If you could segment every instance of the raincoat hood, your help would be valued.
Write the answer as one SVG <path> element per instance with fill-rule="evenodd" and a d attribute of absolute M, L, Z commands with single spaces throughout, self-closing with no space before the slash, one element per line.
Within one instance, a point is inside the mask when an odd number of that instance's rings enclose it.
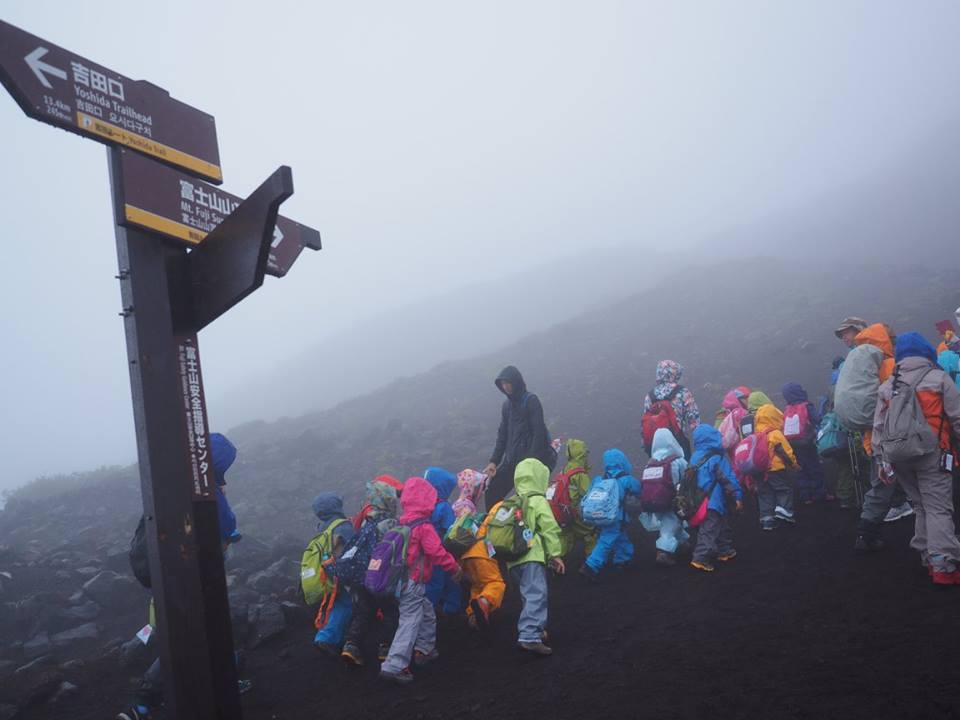
<path fill-rule="evenodd" d="M 879 322 L 869 326 L 855 337 L 855 345 L 869 344 L 881 350 L 886 358 L 892 358 L 894 355 L 893 344 L 889 333 L 884 325 Z"/>
<path fill-rule="evenodd" d="M 630 475 L 632 472 L 632 467 L 626 455 L 620 450 L 616 448 L 611 448 L 604 452 L 603 459 L 605 476 L 609 478 L 615 478 L 624 475 Z"/>
<path fill-rule="evenodd" d="M 320 493 L 314 500 L 312 504 L 313 511 L 320 521 L 319 530 L 322 532 L 334 519 L 345 518 L 343 510 L 343 499 L 334 492 L 326 491 Z"/>
<path fill-rule="evenodd" d="M 695 429 L 693 433 L 693 438 L 695 451 L 690 463 L 695 463 L 697 458 L 708 452 L 715 451 L 723 452 L 722 437 L 718 430 L 706 424 L 700 424 Z"/>
<path fill-rule="evenodd" d="M 459 497 L 452 505 L 455 515 L 459 516 L 466 513 L 474 513 L 478 511 L 476 505 L 480 500 L 487 488 L 488 478 L 485 474 L 469 468 L 460 472 L 457 476 L 457 484 L 460 489 Z"/>
<path fill-rule="evenodd" d="M 755 413 L 761 406 L 772 403 L 771 399 L 762 391 L 756 390 L 751 392 L 748 399 L 748 412 Z"/>
<path fill-rule="evenodd" d="M 506 367 L 500 372 L 495 381 L 495 385 L 502 392 L 501 382 L 507 381 L 513 384 L 513 391 L 508 397 L 511 399 L 521 398 L 526 391 L 526 386 L 522 375 L 516 367 L 511 365 Z"/>
<path fill-rule="evenodd" d="M 578 468 L 588 471 L 588 457 L 589 453 L 587 445 L 584 441 L 577 439 L 569 439 L 566 444 L 567 464 L 565 469 L 568 470 Z"/>
<path fill-rule="evenodd" d="M 755 414 L 755 423 L 757 432 L 768 432 L 783 429 L 784 416 L 781 411 L 775 406 L 771 404 L 767 404 L 760 407 Z"/>
<path fill-rule="evenodd" d="M 434 487 L 424 479 L 419 477 L 411 477 L 405 482 L 400 498 L 400 503 L 402 511 L 400 522 L 405 524 L 422 519 L 429 519 L 437 503 L 437 493 Z"/>
<path fill-rule="evenodd" d="M 806 392 L 800 384 L 795 382 L 789 382 L 784 385 L 782 389 L 782 393 L 787 404 L 791 405 L 808 402 L 808 396 Z"/>
<path fill-rule="evenodd" d="M 540 460 L 529 458 L 522 461 L 516 466 L 515 476 L 515 487 L 518 495 L 522 497 L 534 494 L 545 495 L 549 482 L 550 471 Z"/>
<path fill-rule="evenodd" d="M 398 493 L 395 487 L 378 478 L 366 484 L 367 494 L 367 500 L 370 506 L 368 516 L 378 520 L 390 517 L 396 517 L 398 506 Z"/>
<path fill-rule="evenodd" d="M 916 332 L 908 332 L 898 336 L 896 343 L 896 362 L 900 362 L 907 357 L 921 357 L 931 361 L 932 364 L 937 364 L 937 355 L 935 350 L 931 344 L 920 334 Z"/>
<path fill-rule="evenodd" d="M 677 384 L 680 382 L 684 368 L 678 363 L 672 360 L 661 360 L 658 364 L 656 370 L 656 377 L 657 383 L 664 384 Z"/>
<path fill-rule="evenodd" d="M 672 456 L 683 458 L 684 453 L 672 432 L 666 428 L 658 428 L 654 435 L 651 448 L 651 455 L 654 459 L 662 461 Z"/>
<path fill-rule="evenodd" d="M 739 408 L 745 408 L 745 404 L 750 393 L 748 389 L 744 388 L 733 388 L 724 397 L 722 403 L 722 407 L 727 410 L 733 410 Z"/>
<path fill-rule="evenodd" d="M 938 363 L 943 370 L 948 373 L 956 373 L 960 372 L 960 354 L 951 350 L 942 351 L 938 356 Z"/>
<path fill-rule="evenodd" d="M 237 451 L 234 445 L 223 435 L 219 433 L 210 433 L 211 453 L 216 483 L 219 485 L 225 485 L 225 474 L 235 461 L 237 455 Z"/>
<path fill-rule="evenodd" d="M 424 474 L 424 479 L 434 487 L 439 501 L 446 501 L 457 484 L 457 477 L 450 472 L 442 468 L 436 467 L 429 467 Z"/>

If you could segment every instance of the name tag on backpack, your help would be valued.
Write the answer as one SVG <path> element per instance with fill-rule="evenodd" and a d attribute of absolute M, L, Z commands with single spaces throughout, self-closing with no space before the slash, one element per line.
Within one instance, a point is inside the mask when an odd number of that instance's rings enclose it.
<path fill-rule="evenodd" d="M 797 415 L 792 415 L 787 417 L 784 426 L 784 434 L 788 436 L 797 436 L 800 432 L 800 417 Z"/>
<path fill-rule="evenodd" d="M 372 558 L 368 565 L 368 571 L 376 572 L 379 571 L 382 563 L 381 559 L 377 558 Z"/>
<path fill-rule="evenodd" d="M 662 479 L 664 476 L 664 471 L 665 469 L 662 465 L 645 469 L 642 475 L 642 480 L 651 480 Z"/>
<path fill-rule="evenodd" d="M 752 434 L 754 432 L 752 423 L 744 423 L 741 427 L 742 433 L 746 435 Z"/>
<path fill-rule="evenodd" d="M 301 573 L 301 579 L 308 579 L 313 577 L 317 574 L 315 569 L 311 567 L 303 569 Z"/>
<path fill-rule="evenodd" d="M 593 490 L 589 494 L 589 499 L 592 501 L 600 501 L 604 500 L 607 496 L 607 492 L 598 488 Z"/>
<path fill-rule="evenodd" d="M 553 500 L 555 494 L 555 490 L 556 490 L 555 486 L 551 485 L 546 491 L 545 496 L 547 500 Z"/>

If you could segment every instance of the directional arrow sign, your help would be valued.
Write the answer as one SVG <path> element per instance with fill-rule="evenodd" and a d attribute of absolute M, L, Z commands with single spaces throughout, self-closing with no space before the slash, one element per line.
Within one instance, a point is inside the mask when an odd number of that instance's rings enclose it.
<path fill-rule="evenodd" d="M 162 165 L 130 151 L 122 150 L 120 165 L 120 187 L 123 196 L 120 204 L 123 214 L 117 221 L 123 225 L 140 227 L 189 244 L 198 244 L 238 207 L 242 199 L 223 190 Z M 317 231 L 280 215 L 274 232 L 266 273 L 279 277 L 285 276 L 303 248 L 320 249 L 321 241 Z"/>
<path fill-rule="evenodd" d="M 215 123 L 213 117 L 170 97 L 168 92 L 145 81 L 134 81 L 0 20 L 0 80 L 28 116 L 53 125 L 105 143 L 125 146 L 218 184 L 222 179 Z"/>

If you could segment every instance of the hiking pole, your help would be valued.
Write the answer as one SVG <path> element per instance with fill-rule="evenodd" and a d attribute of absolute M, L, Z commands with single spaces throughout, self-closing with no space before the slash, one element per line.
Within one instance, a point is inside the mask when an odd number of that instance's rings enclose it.
<path fill-rule="evenodd" d="M 859 433 L 856 436 L 848 435 L 848 451 L 850 467 L 853 479 L 854 492 L 858 507 L 862 507 L 863 503 L 863 489 L 861 483 L 861 470 L 859 461 L 859 457 L 854 444 L 856 442 L 855 437 L 859 437 Z"/>

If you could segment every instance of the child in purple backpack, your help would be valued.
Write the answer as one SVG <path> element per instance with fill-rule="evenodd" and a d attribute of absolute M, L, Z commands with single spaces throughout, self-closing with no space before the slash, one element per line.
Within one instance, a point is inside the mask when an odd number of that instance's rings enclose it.
<path fill-rule="evenodd" d="M 786 418 L 784 432 L 795 454 L 799 467 L 796 479 L 797 489 L 800 503 L 808 504 L 834 499 L 827 494 L 823 471 L 816 445 L 816 433 L 821 420 L 820 414 L 809 400 L 806 391 L 799 383 L 789 382 L 783 386 L 782 393 L 787 404 L 785 414 Z M 790 420 L 804 414 L 795 412 L 799 409 L 804 409 L 807 417 L 807 427 L 797 435 L 791 435 Z M 800 425 L 799 420 L 794 420 L 795 424 Z"/>
<path fill-rule="evenodd" d="M 445 549 L 434 527 L 429 521 L 437 503 L 437 493 L 434 487 L 422 478 L 413 477 L 405 482 L 400 499 L 402 511 L 399 524 L 411 526 L 406 558 L 407 576 L 400 585 L 399 598 L 399 625 L 390 648 L 387 658 L 381 666 L 380 675 L 381 679 L 405 685 L 413 680 L 409 665 L 423 666 L 439 657 L 436 647 L 436 617 L 433 605 L 426 597 L 426 587 L 436 566 L 452 573 L 454 582 L 459 582 L 462 574 L 456 559 Z"/>

